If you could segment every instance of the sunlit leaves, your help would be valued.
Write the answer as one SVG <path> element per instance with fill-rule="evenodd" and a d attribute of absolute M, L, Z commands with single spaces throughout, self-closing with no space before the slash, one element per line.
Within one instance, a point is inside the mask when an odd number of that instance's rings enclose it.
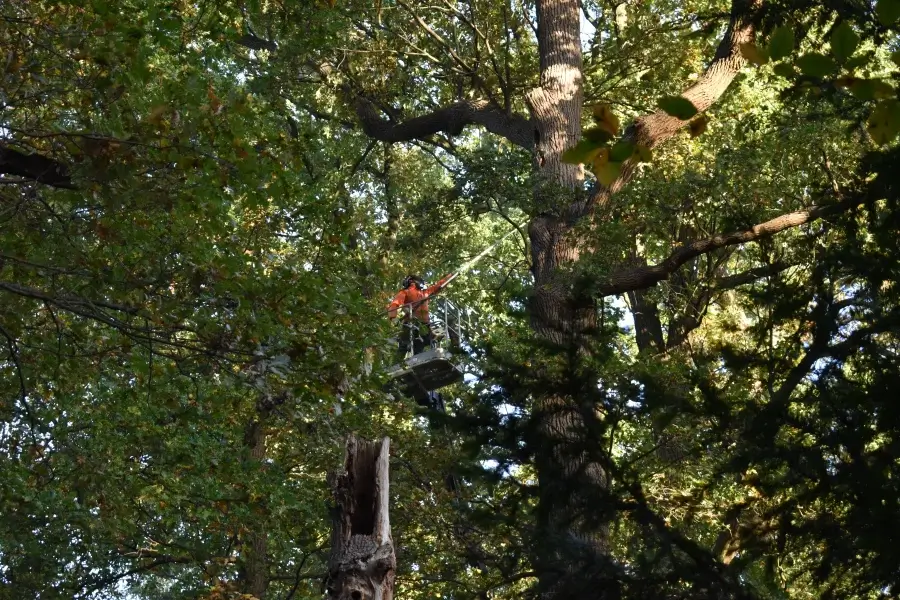
<path fill-rule="evenodd" d="M 607 104 L 597 104 L 592 107 L 592 116 L 599 129 L 607 133 L 612 138 L 617 137 L 620 125 L 618 118 Z"/>

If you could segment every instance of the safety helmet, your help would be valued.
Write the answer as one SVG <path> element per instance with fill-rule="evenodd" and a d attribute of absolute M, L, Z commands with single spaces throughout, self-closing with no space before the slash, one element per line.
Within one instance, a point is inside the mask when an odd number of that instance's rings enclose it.
<path fill-rule="evenodd" d="M 402 285 L 403 289 L 410 287 L 411 283 L 415 282 L 418 288 L 422 288 L 424 286 L 424 282 L 420 276 L 414 275 L 408 275 L 404 280 Z"/>

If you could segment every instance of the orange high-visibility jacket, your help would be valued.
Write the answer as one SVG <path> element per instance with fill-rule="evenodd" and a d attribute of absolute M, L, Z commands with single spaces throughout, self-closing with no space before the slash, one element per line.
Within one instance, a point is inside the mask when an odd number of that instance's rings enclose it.
<path fill-rule="evenodd" d="M 425 323 L 429 322 L 428 298 L 435 293 L 450 279 L 451 275 L 447 275 L 433 285 L 423 290 L 419 290 L 416 286 L 415 282 L 411 282 L 410 286 L 399 292 L 388 306 L 388 315 L 390 319 L 396 318 L 399 307 L 410 305 L 415 318 Z"/>

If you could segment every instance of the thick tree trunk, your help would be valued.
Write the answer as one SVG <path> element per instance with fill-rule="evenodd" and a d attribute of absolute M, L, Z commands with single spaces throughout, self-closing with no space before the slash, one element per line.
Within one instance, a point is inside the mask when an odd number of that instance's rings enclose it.
<path fill-rule="evenodd" d="M 570 272 L 579 259 L 582 241 L 571 235 L 572 222 L 568 210 L 583 198 L 583 169 L 560 161 L 562 153 L 580 139 L 583 100 L 579 0 L 539 0 L 537 4 L 539 52 L 541 61 L 540 87 L 528 93 L 527 99 L 535 127 L 535 160 L 540 182 L 535 192 L 537 204 L 544 212 L 532 221 L 529 228 L 535 284 L 531 305 L 532 325 L 537 335 L 565 349 L 573 361 L 579 361 L 588 346 L 587 339 L 597 326 L 597 311 L 592 299 L 581 301 L 573 295 L 573 278 Z M 539 557 L 541 593 L 549 597 L 599 597 L 602 591 L 583 585 L 585 571 L 607 553 L 606 528 L 603 522 L 587 523 L 582 491 L 589 489 L 604 491 L 607 486 L 606 471 L 584 451 L 586 427 L 576 399 L 558 390 L 538 398 L 533 417 L 537 434 L 535 439 L 540 496 L 540 532 L 547 542 Z"/>
<path fill-rule="evenodd" d="M 369 442 L 351 435 L 347 442 L 343 471 L 331 474 L 328 480 L 332 486 L 336 503 L 333 514 L 332 546 L 326 583 L 327 597 L 331 600 L 392 600 L 396 562 L 389 521 L 389 439 L 385 438 L 379 443 Z"/>

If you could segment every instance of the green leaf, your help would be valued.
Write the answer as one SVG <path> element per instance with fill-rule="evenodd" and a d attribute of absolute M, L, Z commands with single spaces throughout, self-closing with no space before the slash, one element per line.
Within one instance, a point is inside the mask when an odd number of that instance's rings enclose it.
<path fill-rule="evenodd" d="M 659 100 L 658 107 L 668 114 L 682 120 L 688 120 L 695 116 L 698 112 L 695 106 L 688 100 L 681 96 L 668 96 Z"/>
<path fill-rule="evenodd" d="M 613 146 L 610 151 L 609 160 L 613 162 L 622 162 L 631 157 L 635 149 L 635 143 L 624 141 L 620 141 Z"/>
<path fill-rule="evenodd" d="M 865 55 L 854 57 L 848 60 L 844 66 L 849 71 L 853 71 L 856 69 L 865 65 L 870 61 L 870 57 Z"/>
<path fill-rule="evenodd" d="M 893 61 L 896 66 L 900 67 L 900 50 L 896 51 L 891 54 L 891 57 L 892 63 Z"/>
<path fill-rule="evenodd" d="M 830 57 L 817 53 L 809 53 L 798 58 L 796 62 L 797 66 L 804 75 L 812 77 L 824 77 L 832 72 L 835 68 L 834 60 Z"/>
<path fill-rule="evenodd" d="M 769 56 L 772 61 L 776 61 L 786 57 L 793 51 L 795 43 L 795 37 L 793 29 L 787 26 L 779 26 L 773 33 L 770 39 L 768 48 Z"/>
<path fill-rule="evenodd" d="M 621 173 L 621 169 L 622 163 L 616 162 L 605 162 L 602 166 L 595 170 L 595 174 L 599 182 L 605 186 L 610 186 L 618 178 Z"/>
<path fill-rule="evenodd" d="M 599 144 L 593 142 L 582 138 L 575 146 L 564 151 L 561 157 L 562 162 L 570 164 L 580 164 L 586 162 L 591 153 L 598 148 Z"/>
<path fill-rule="evenodd" d="M 878 0 L 875 8 L 875 12 L 880 22 L 885 26 L 889 26 L 896 22 L 900 17 L 900 0 Z"/>
<path fill-rule="evenodd" d="M 833 31 L 831 39 L 831 53 L 836 58 L 839 63 L 843 63 L 852 56 L 858 46 L 860 39 L 859 35 L 855 32 L 849 22 L 843 20 Z"/>
<path fill-rule="evenodd" d="M 858 99 L 866 101 L 876 99 L 884 99 L 891 98 L 894 94 L 894 88 L 888 83 L 881 79 L 855 79 L 848 86 L 851 94 Z"/>
<path fill-rule="evenodd" d="M 781 63 L 774 66 L 773 70 L 775 74 L 787 79 L 792 79 L 796 75 L 796 71 L 795 67 L 791 64 L 787 63 Z"/>
<path fill-rule="evenodd" d="M 757 46 L 751 42 L 740 44 L 740 51 L 743 57 L 749 62 L 757 66 L 760 66 L 767 63 L 769 59 L 768 51 Z"/>
<path fill-rule="evenodd" d="M 636 148 L 638 156 L 641 162 L 652 162 L 652 150 L 647 146 L 638 144 Z"/>
<path fill-rule="evenodd" d="M 897 99 L 881 100 L 876 106 L 869 118 L 867 124 L 867 130 L 872 137 L 876 144 L 883 145 L 888 143 L 894 139 L 900 132 L 900 103 Z"/>

